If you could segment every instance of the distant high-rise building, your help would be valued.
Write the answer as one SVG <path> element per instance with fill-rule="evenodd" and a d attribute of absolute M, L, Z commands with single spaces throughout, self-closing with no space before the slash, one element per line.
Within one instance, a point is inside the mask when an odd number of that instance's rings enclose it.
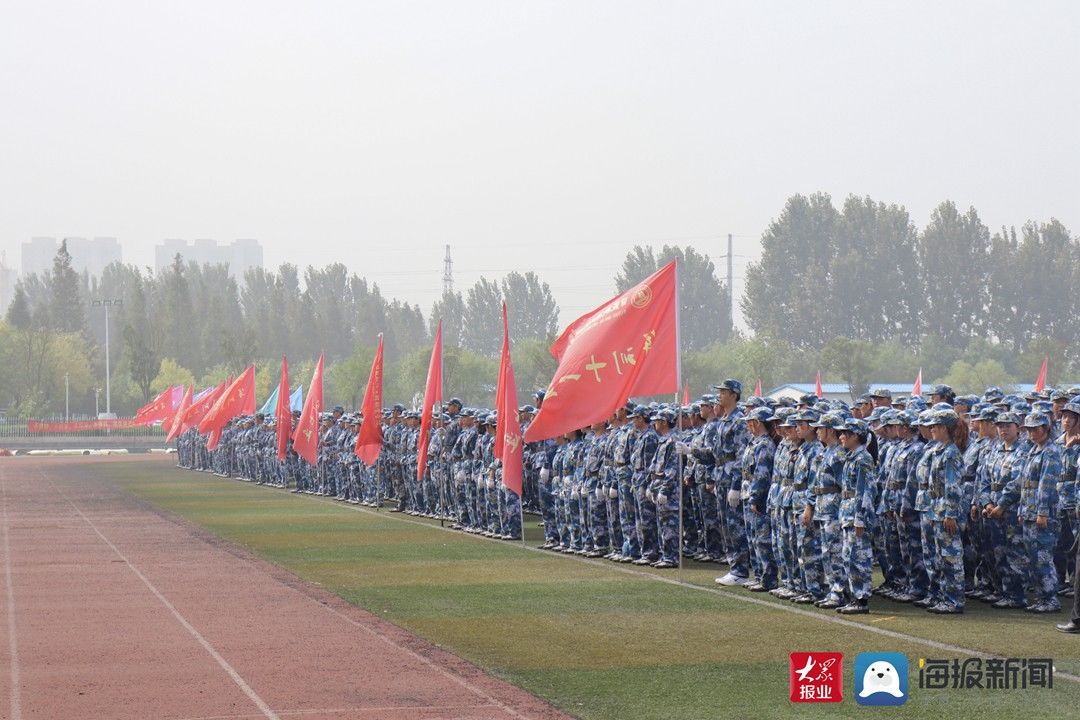
<path fill-rule="evenodd" d="M 6 260 L 6 255 L 0 253 L 0 314 L 4 313 L 10 305 L 14 297 L 16 283 L 18 278 L 16 270 L 8 266 Z"/>
<path fill-rule="evenodd" d="M 263 251 L 259 242 L 254 239 L 239 239 L 223 245 L 212 239 L 197 239 L 191 242 L 177 239 L 167 239 L 155 246 L 155 270 L 159 273 L 166 271 L 171 266 L 176 255 L 180 254 L 185 263 L 192 262 L 199 264 L 228 264 L 231 276 L 241 280 L 248 269 L 263 266 Z"/>
<path fill-rule="evenodd" d="M 99 277 L 106 266 L 114 262 L 122 262 L 122 251 L 119 243 L 115 237 L 97 237 L 89 239 L 81 237 L 66 237 L 68 251 L 71 256 L 73 269 L 80 274 L 86 272 L 93 276 Z M 35 237 L 28 241 L 22 243 L 22 262 L 21 266 L 23 274 L 52 272 L 54 258 L 62 241 L 51 237 Z"/>

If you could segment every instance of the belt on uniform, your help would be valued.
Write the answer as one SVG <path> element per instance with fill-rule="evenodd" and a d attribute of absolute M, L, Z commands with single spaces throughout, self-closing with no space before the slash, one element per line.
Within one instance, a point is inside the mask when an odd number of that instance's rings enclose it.
<path fill-rule="evenodd" d="M 725 454 L 718 457 L 716 462 L 727 462 L 734 461 L 736 457 L 733 453 L 729 455 Z"/>
<path fill-rule="evenodd" d="M 615 465 L 618 467 L 623 467 L 629 465 L 629 463 L 625 462 L 615 462 Z"/>
<path fill-rule="evenodd" d="M 781 481 L 781 487 L 792 487 L 793 485 L 793 481 L 786 479 L 785 479 Z"/>
<path fill-rule="evenodd" d="M 793 487 L 795 491 L 804 491 L 807 487 L 805 483 L 801 484 L 795 483 Z"/>
<path fill-rule="evenodd" d="M 842 492 L 839 487 L 830 487 L 828 488 L 815 488 L 813 492 L 818 496 L 824 495 L 835 494 Z"/>
<path fill-rule="evenodd" d="M 990 488 L 991 491 L 996 492 L 1003 490 L 1004 484 L 1002 483 L 991 483 Z"/>
<path fill-rule="evenodd" d="M 843 491 L 841 495 L 842 499 L 851 499 L 855 498 L 857 493 L 854 491 Z"/>
<path fill-rule="evenodd" d="M 899 490 L 903 488 L 903 482 L 897 481 L 891 481 L 887 484 L 887 488 L 891 490 Z"/>

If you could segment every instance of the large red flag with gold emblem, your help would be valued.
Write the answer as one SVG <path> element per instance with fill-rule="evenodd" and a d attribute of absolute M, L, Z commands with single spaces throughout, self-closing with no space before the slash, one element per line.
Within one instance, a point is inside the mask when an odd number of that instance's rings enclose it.
<path fill-rule="evenodd" d="M 287 453 L 288 440 L 292 430 L 292 417 L 291 412 L 287 357 L 283 355 L 277 400 L 274 413 L 276 438 L 277 457 L 279 461 L 284 460 Z"/>
<path fill-rule="evenodd" d="M 323 409 L 323 368 L 324 358 L 321 354 L 315 369 L 299 422 L 293 434 L 293 448 L 296 453 L 307 460 L 309 464 L 313 465 L 317 464 L 317 451 L 319 442 L 320 416 Z"/>
<path fill-rule="evenodd" d="M 165 441 L 168 442 L 175 438 L 180 433 L 183 423 L 183 418 L 192 403 L 192 398 L 193 386 L 188 386 L 175 413 L 168 423 L 168 433 Z"/>
<path fill-rule="evenodd" d="M 213 405 L 198 424 L 199 434 L 210 433 L 216 433 L 212 436 L 215 440 L 229 420 L 240 415 L 252 415 L 255 411 L 255 366 L 251 365 L 222 392 Z M 215 449 L 208 444 L 208 450 Z"/>
<path fill-rule="evenodd" d="M 381 411 L 382 407 L 383 373 L 383 336 L 380 332 L 378 342 L 362 405 L 363 420 L 354 447 L 355 454 L 369 467 L 374 465 L 381 451 L 382 443 Z"/>
<path fill-rule="evenodd" d="M 440 318 L 435 336 L 432 352 L 429 361 L 429 367 L 425 389 L 418 444 L 417 480 L 423 480 L 426 469 L 430 431 L 434 409 L 434 404 L 441 399 L 442 393 L 442 322 Z"/>
<path fill-rule="evenodd" d="M 551 354 L 560 362 L 540 409 L 526 432 L 525 440 L 530 442 L 554 437 L 608 418 L 631 396 L 675 393 L 678 387 L 677 265 L 673 261 L 651 276 L 572 323 L 551 346 Z"/>
<path fill-rule="evenodd" d="M 502 463 L 503 484 L 520 497 L 522 493 L 523 475 L 523 445 L 520 426 L 517 419 L 517 391 L 510 353 L 508 327 L 507 309 L 504 301 L 502 308 L 504 336 L 502 346 L 496 398 L 497 422 L 493 453 Z"/>

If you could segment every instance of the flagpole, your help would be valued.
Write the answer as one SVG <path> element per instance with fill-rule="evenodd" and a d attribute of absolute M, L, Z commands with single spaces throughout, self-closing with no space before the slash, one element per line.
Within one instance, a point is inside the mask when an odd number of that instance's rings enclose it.
<path fill-rule="evenodd" d="M 684 524 L 683 510 L 684 502 L 684 457 L 677 454 L 678 511 L 679 531 L 677 535 L 678 553 L 678 581 L 683 582 L 683 567 L 684 563 L 683 550 Z M 679 389 L 682 385 L 681 364 L 681 341 L 680 318 L 681 313 L 679 288 L 680 272 L 680 264 L 676 256 L 675 277 L 675 321 L 676 379 L 675 400 L 677 407 L 679 403 Z M 682 417 L 681 408 L 676 417 Z M 676 441 L 681 443 L 681 437 Z"/>

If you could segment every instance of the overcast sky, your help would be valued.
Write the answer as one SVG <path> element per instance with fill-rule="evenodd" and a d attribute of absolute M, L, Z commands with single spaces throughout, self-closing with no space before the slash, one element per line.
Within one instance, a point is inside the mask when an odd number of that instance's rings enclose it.
<path fill-rule="evenodd" d="M 426 314 L 441 289 L 443 245 L 451 244 L 457 288 L 513 270 L 536 270 L 552 286 L 565 323 L 613 294 L 612 278 L 633 243 L 691 243 L 712 256 L 722 272 L 727 232 L 735 235 L 737 293 L 746 261 L 757 256 L 760 235 L 791 194 L 826 190 L 839 203 L 852 192 L 905 205 L 920 226 L 943 198 L 976 207 L 990 228 L 1055 217 L 1080 232 L 1080 3 L 1072 2 L 577 2 L 279 2 L 6 2 L 0 4 L 0 248 L 17 268 L 21 242 L 35 235 L 116 236 L 129 263 L 152 264 L 154 244 L 164 238 L 259 239 L 268 265 L 343 263 L 380 284 L 386 294 L 420 303 Z"/>

